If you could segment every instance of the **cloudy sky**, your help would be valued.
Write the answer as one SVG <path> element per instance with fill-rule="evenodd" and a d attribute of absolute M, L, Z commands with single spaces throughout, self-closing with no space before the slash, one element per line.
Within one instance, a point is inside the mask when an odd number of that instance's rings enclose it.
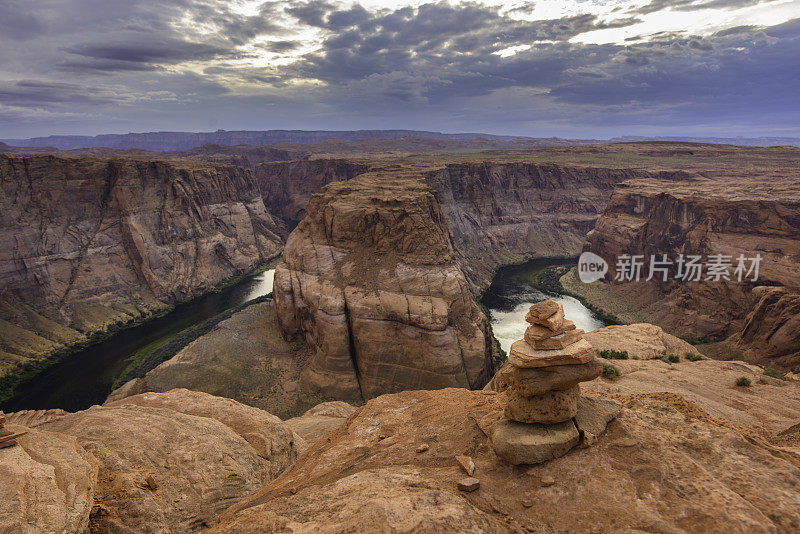
<path fill-rule="evenodd" d="M 0 0 L 0 138 L 59 134 L 89 134 L 163 130 L 204 131 L 219 129 L 331 129 L 394 128 L 484 132 L 533 136 L 604 137 L 619 135 L 800 135 L 800 0 L 546 0 L 507 2 L 414 2 L 299 0 L 276 2 L 255 0 Z"/>

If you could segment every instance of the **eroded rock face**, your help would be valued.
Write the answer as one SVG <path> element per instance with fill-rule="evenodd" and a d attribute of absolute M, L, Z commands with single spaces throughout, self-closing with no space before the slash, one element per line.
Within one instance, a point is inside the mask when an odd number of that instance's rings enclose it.
<path fill-rule="evenodd" d="M 87 531 L 94 492 L 97 484 L 98 466 L 94 457 L 83 449 L 75 438 L 12 424 L 8 427 L 15 432 L 26 431 L 12 447 L 0 448 L 0 532 L 47 532 L 80 533 Z"/>
<path fill-rule="evenodd" d="M 625 169 L 578 167 L 553 164 L 484 162 L 480 163 L 449 164 L 443 169 L 429 172 L 426 179 L 438 192 L 444 213 L 451 227 L 455 247 L 462 258 L 466 275 L 478 288 L 487 285 L 495 268 L 501 265 L 515 263 L 534 257 L 574 256 L 580 252 L 585 237 L 605 208 L 615 184 L 621 181 L 650 173 Z"/>
<path fill-rule="evenodd" d="M 412 532 L 429 529 L 450 532 L 524 532 L 613 532 L 627 526 L 658 525 L 658 530 L 702 532 L 794 532 L 800 525 L 800 496 L 795 489 L 800 479 L 800 460 L 795 453 L 741 435 L 718 420 L 712 421 L 681 413 L 670 404 L 651 399 L 630 401 L 590 448 L 574 448 L 564 456 L 527 468 L 514 467 L 499 459 L 477 423 L 494 414 L 500 418 L 503 394 L 457 389 L 434 391 L 411 391 L 374 398 L 339 429 L 311 447 L 291 470 L 225 512 L 212 532 L 279 532 L 285 528 L 323 532 L 366 531 Z M 456 486 L 465 474 L 454 457 L 465 454 L 472 456 L 481 488 L 464 496 Z M 593 420 L 582 421 L 588 430 L 603 426 L 619 408 L 611 403 L 607 409 L 596 409 Z M 416 452 L 420 443 L 430 444 L 427 450 Z"/>
<path fill-rule="evenodd" d="M 742 331 L 729 340 L 745 353 L 750 361 L 794 369 L 800 362 L 800 293 L 781 288 L 769 287 L 758 287 L 752 293 L 757 301 L 752 310 L 746 317 Z"/>
<path fill-rule="evenodd" d="M 310 199 L 306 216 L 288 238 L 283 262 L 276 267 L 274 291 L 278 323 L 286 338 L 303 337 L 317 350 L 304 377 L 324 392 L 340 399 L 371 398 L 379 394 L 406 389 L 483 386 L 492 374 L 487 320 L 474 301 L 468 284 L 453 249 L 449 230 L 434 191 L 418 177 L 387 173 L 367 173 L 347 182 L 330 184 Z"/>
<path fill-rule="evenodd" d="M 584 338 L 598 351 L 608 350 L 621 351 L 626 351 L 631 358 L 635 357 L 643 359 L 659 358 L 666 355 L 671 354 L 682 356 L 693 353 L 698 354 L 699 350 L 685 341 L 665 332 L 658 326 L 646 323 L 637 323 L 628 325 L 614 325 L 598 329 L 584 334 Z"/>
<path fill-rule="evenodd" d="M 731 256 L 735 267 L 738 255 L 750 258 L 760 254 L 762 258 L 757 282 L 746 276 L 740 283 L 733 275 L 734 268 L 730 268 L 731 281 L 707 281 L 705 268 L 700 281 L 676 281 L 674 267 L 665 283 L 657 275 L 649 282 L 607 284 L 610 298 L 630 303 L 634 312 L 641 312 L 652 322 L 677 335 L 693 338 L 709 337 L 721 339 L 739 331 L 754 302 L 751 290 L 758 285 L 778 285 L 791 289 L 800 287 L 800 270 L 797 259 L 800 255 L 800 201 L 796 199 L 800 186 L 792 176 L 760 176 L 751 178 L 707 177 L 696 174 L 680 180 L 641 180 L 625 182 L 617 186 L 604 213 L 586 239 L 585 250 L 598 254 L 610 263 L 609 279 L 614 279 L 616 258 L 623 254 L 643 255 L 646 262 L 653 255 L 667 254 L 674 262 L 679 254 L 701 255 L 704 263 L 712 253 Z"/>
<path fill-rule="evenodd" d="M 93 529 L 98 531 L 177 532 L 193 531 L 214 523 L 220 512 L 277 475 L 302 448 L 302 440 L 270 414 L 228 400 L 183 390 L 163 394 L 147 393 L 106 406 L 98 406 L 42 424 L 37 429 L 72 437 L 99 462 L 99 478 L 94 493 L 96 507 L 91 518 Z"/>
<path fill-rule="evenodd" d="M 88 333 L 136 318 L 207 290 L 228 276 L 242 274 L 280 253 L 282 246 L 278 226 L 266 210 L 251 172 L 238 167 L 187 162 L 167 162 L 114 159 L 0 155 L 0 229 L 0 287 L 4 288 L 0 303 L 0 333 L 0 371 L 83 338 Z"/>
<path fill-rule="evenodd" d="M 283 218 L 291 224 L 297 224 L 305 215 L 306 206 L 311 196 L 328 183 L 347 180 L 365 172 L 370 168 L 368 164 L 339 159 L 319 159 L 306 161 L 295 161 L 283 163 L 264 163 L 254 167 L 254 173 L 267 209 L 273 214 Z"/>

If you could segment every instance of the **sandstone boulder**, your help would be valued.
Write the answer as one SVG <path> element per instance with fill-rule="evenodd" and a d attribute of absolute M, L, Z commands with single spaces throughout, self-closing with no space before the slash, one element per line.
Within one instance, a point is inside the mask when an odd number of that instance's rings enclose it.
<path fill-rule="evenodd" d="M 579 431 L 581 438 L 581 447 L 587 447 L 595 443 L 600 435 L 605 431 L 608 423 L 616 417 L 621 412 L 621 406 L 619 402 L 613 400 L 600 397 L 581 397 L 578 401 L 576 414 L 574 418 L 574 422 Z"/>
<path fill-rule="evenodd" d="M 547 367 L 520 368 L 505 364 L 496 376 L 501 377 L 502 383 L 510 386 L 525 396 L 540 395 L 552 390 L 565 390 L 577 385 L 581 382 L 592 380 L 600 376 L 603 366 L 601 361 L 595 359 L 583 365 L 559 365 Z"/>
<path fill-rule="evenodd" d="M 541 394 L 528 397 L 520 395 L 513 387 L 508 390 L 508 402 L 505 408 L 506 417 L 516 422 L 551 424 L 562 422 L 570 419 L 576 415 L 578 399 L 580 398 L 580 387 L 576 385 L 568 389 L 563 390 L 551 391 Z"/>
<path fill-rule="evenodd" d="M 534 350 L 525 340 L 520 340 L 513 343 L 509 352 L 508 362 L 512 365 L 522 368 L 528 368 L 547 367 L 561 365 L 577 365 L 589 363 L 595 359 L 595 351 L 591 344 L 582 339 L 561 350 Z"/>
<path fill-rule="evenodd" d="M 175 389 L 165 393 L 148 392 L 105 404 L 110 407 L 130 405 L 168 409 L 180 413 L 214 419 L 228 427 L 246 441 L 267 463 L 268 480 L 277 477 L 281 472 L 294 463 L 297 457 L 307 446 L 305 440 L 293 432 L 291 428 L 277 417 L 265 411 L 227 399 L 185 389 Z"/>
<path fill-rule="evenodd" d="M 542 463 L 562 456 L 579 444 L 580 436 L 574 423 L 570 420 L 554 424 L 527 424 L 504 418 L 497 422 L 490 431 L 490 438 L 495 451 L 499 457 L 513 465 Z"/>
<path fill-rule="evenodd" d="M 232 418 L 230 424 L 260 439 L 251 439 L 264 454 L 270 437 L 260 426 L 273 424 L 272 420 L 231 407 L 226 399 L 213 400 L 177 392 L 164 394 L 152 401 L 145 397 L 137 399 L 144 405 L 121 402 L 111 406 L 98 406 L 40 425 L 38 429 L 72 437 L 99 462 L 99 479 L 94 492 L 95 508 L 91 518 L 92 528 L 99 531 L 180 532 L 195 530 L 213 524 L 220 512 L 271 479 L 279 463 L 268 460 L 232 428 L 213 417 Z M 191 415 L 157 405 L 177 407 L 184 401 L 188 403 L 185 410 L 209 415 Z M 273 450 L 270 444 L 271 458 L 280 459 L 294 454 Z M 280 443 L 280 434 L 276 434 L 275 450 Z M 172 394 L 183 400 L 171 402 Z"/>
<path fill-rule="evenodd" d="M 544 340 L 530 340 L 525 337 L 525 341 L 531 345 L 535 350 L 555 350 L 562 349 L 573 343 L 578 341 L 583 338 L 584 330 L 580 329 L 572 329 Z"/>
<path fill-rule="evenodd" d="M 658 358 L 668 354 L 675 354 L 681 356 L 691 353 L 699 353 L 699 350 L 688 343 L 663 331 L 661 327 L 645 323 L 638 323 L 629 325 L 615 325 L 602 328 L 585 334 L 584 337 L 597 351 L 608 350 L 627 351 L 630 357 L 636 356 L 642 359 Z"/>
<path fill-rule="evenodd" d="M 13 447 L 0 448 L 0 532 L 45 532 L 82 533 L 87 531 L 94 493 L 97 484 L 98 464 L 94 457 L 85 450 L 74 437 L 33 429 L 12 424 L 8 427 L 15 432 L 26 431 Z"/>

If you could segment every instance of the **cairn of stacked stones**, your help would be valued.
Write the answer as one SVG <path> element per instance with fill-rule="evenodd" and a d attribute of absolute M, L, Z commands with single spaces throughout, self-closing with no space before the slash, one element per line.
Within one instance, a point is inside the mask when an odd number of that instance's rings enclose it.
<path fill-rule="evenodd" d="M 563 455 L 580 442 L 580 435 L 573 419 L 577 416 L 580 396 L 579 382 L 593 380 L 600 375 L 603 367 L 590 343 L 583 338 L 584 331 L 576 328 L 573 322 L 565 319 L 563 305 L 550 299 L 533 305 L 525 318 L 530 325 L 525 332 L 524 338 L 512 344 L 507 362 L 500 373 L 507 386 L 506 392 L 508 400 L 504 413 L 505 417 L 494 426 L 492 440 L 497 453 L 512 463 L 537 463 Z"/>

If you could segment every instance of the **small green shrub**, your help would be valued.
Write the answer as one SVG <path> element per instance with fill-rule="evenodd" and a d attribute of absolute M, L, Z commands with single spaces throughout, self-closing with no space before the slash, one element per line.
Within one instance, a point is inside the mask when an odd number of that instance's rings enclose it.
<path fill-rule="evenodd" d="M 800 374 L 800 366 L 796 367 L 793 371 L 794 374 Z"/>
<path fill-rule="evenodd" d="M 691 362 L 693 362 L 700 361 L 705 359 L 704 357 L 698 354 L 694 353 L 690 353 L 686 354 L 686 359 Z"/>
<path fill-rule="evenodd" d="M 666 354 L 667 361 L 670 363 L 679 363 L 680 361 L 680 357 L 676 354 L 668 354 L 667 356 Z"/>
<path fill-rule="evenodd" d="M 759 383 L 764 384 L 769 384 L 770 382 L 765 378 L 763 377 L 759 379 Z"/>
<path fill-rule="evenodd" d="M 737 386 L 748 387 L 751 385 L 751 381 L 749 378 L 742 376 L 736 380 L 736 384 Z"/>
<path fill-rule="evenodd" d="M 604 349 L 606 350 L 596 351 L 598 356 L 602 358 L 609 359 L 617 359 L 624 360 L 629 359 L 628 352 L 624 350 L 620 351 L 609 349 Z"/>
<path fill-rule="evenodd" d="M 776 369 L 769 367 L 765 367 L 763 374 L 770 377 L 778 379 L 782 379 L 784 374 L 780 371 Z"/>
<path fill-rule="evenodd" d="M 619 369 L 615 366 L 609 363 L 604 362 L 603 367 L 602 376 L 607 379 L 612 380 L 616 379 L 620 374 Z"/>
<path fill-rule="evenodd" d="M 634 355 L 630 358 L 633 360 L 638 360 L 641 358 L 638 355 Z"/>

